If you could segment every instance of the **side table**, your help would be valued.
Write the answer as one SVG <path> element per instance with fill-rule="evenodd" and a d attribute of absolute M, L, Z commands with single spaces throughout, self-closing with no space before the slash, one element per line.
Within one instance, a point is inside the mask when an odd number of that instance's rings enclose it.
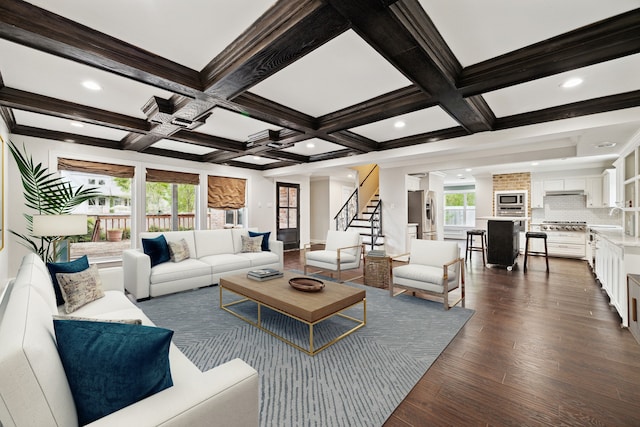
<path fill-rule="evenodd" d="M 364 284 L 370 286 L 380 288 L 388 288 L 391 282 L 391 267 L 392 265 L 390 256 L 373 256 L 365 255 L 364 270 Z"/>

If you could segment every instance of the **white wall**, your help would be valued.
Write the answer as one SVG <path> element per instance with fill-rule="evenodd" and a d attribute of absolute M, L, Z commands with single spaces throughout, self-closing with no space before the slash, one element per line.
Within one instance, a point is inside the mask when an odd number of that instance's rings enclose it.
<path fill-rule="evenodd" d="M 404 168 L 399 167 L 397 168 L 380 168 L 380 197 L 382 201 L 382 228 L 385 239 L 385 248 L 388 254 L 395 255 L 403 253 L 408 250 L 407 241 L 407 214 L 408 210 L 407 195 L 407 185 L 406 181 L 407 175 Z"/>
<path fill-rule="evenodd" d="M 481 176 L 475 176 L 476 212 L 476 218 L 486 216 L 493 216 L 493 179 L 491 175 L 485 175 Z M 476 228 L 487 230 L 487 220 L 480 220 L 476 219 Z"/>
<path fill-rule="evenodd" d="M 327 229 L 332 229 L 330 221 L 331 212 L 330 205 L 331 198 L 330 183 L 328 176 L 321 179 L 315 180 L 310 182 L 310 242 L 322 242 L 326 239 Z"/>
<path fill-rule="evenodd" d="M 53 172 L 57 167 L 56 159 L 60 157 L 79 158 L 87 160 L 126 164 L 135 166 L 137 176 L 144 176 L 144 167 L 159 168 L 200 174 L 200 208 L 198 214 L 202 225 L 206 216 L 206 175 L 217 175 L 247 179 L 248 226 L 264 230 L 276 231 L 275 217 L 275 182 L 273 178 L 264 178 L 262 172 L 211 164 L 206 164 L 127 151 L 120 151 L 14 135 L 10 138 L 21 149 L 24 144 L 36 163 L 41 162 Z M 12 198 L 5 197 L 5 208 L 7 212 L 6 227 L 21 233 L 26 233 L 25 221 L 21 214 L 25 211 L 19 172 L 13 159 L 6 159 L 9 165 L 4 196 L 8 196 L 6 188 L 12 188 Z M 2 270 L 2 275 L 11 277 L 16 272 L 22 257 L 29 251 L 5 233 L 9 250 L 0 251 L 0 263 L 6 266 Z M 301 225 L 308 239 L 308 192 L 308 177 L 304 177 L 301 187 L 301 212 L 307 211 L 307 217 L 301 217 Z M 144 182 L 137 180 L 133 186 L 139 194 L 144 194 Z M 133 208 L 144 211 L 144 197 L 136 197 L 137 203 Z M 142 216 L 138 215 L 139 222 L 133 226 L 140 231 L 144 223 Z M 7 152 L 5 157 L 11 156 Z"/>
<path fill-rule="evenodd" d="M 4 245 L 0 252 L 0 290 L 4 287 L 10 276 L 9 267 L 9 258 L 8 254 L 10 250 L 10 240 L 8 229 L 8 213 L 9 211 L 8 202 L 10 198 L 8 180 L 8 159 L 9 153 L 6 145 L 9 140 L 8 130 L 3 120 L 0 120 L 0 134 L 5 142 L 0 147 L 0 159 L 2 163 L 0 166 L 1 179 L 3 199 L 4 203 L 0 203 L 3 210 L 1 219 L 0 228 L 4 236 Z"/>

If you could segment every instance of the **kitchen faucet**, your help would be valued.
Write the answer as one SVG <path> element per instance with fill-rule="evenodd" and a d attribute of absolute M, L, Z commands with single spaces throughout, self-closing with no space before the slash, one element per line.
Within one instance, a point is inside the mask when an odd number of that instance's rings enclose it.
<path fill-rule="evenodd" d="M 614 212 L 618 211 L 622 212 L 623 210 L 623 209 L 617 206 L 613 206 L 615 207 L 612 207 L 609 213 L 609 216 L 613 216 Z"/>

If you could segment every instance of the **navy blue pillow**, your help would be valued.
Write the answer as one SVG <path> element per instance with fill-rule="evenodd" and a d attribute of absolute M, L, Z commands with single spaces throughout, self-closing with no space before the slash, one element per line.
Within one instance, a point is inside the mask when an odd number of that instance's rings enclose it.
<path fill-rule="evenodd" d="M 270 251 L 269 246 L 269 242 L 270 232 L 262 232 L 264 233 L 248 231 L 250 237 L 252 237 L 263 236 L 261 249 L 263 250 L 261 251 Z"/>
<path fill-rule="evenodd" d="M 169 349 L 173 331 L 161 328 L 129 324 L 75 320 L 53 320 L 58 350 L 76 406 L 79 425 L 85 425 L 165 389 L 173 385 L 169 362 Z"/>
<path fill-rule="evenodd" d="M 168 244 L 163 234 L 158 236 L 159 237 L 146 239 L 144 237 L 142 240 L 143 252 L 149 256 L 151 261 L 151 267 L 166 262 L 170 261 L 170 254 Z"/>
<path fill-rule="evenodd" d="M 57 263 L 48 263 L 46 264 L 52 279 L 54 289 L 56 297 L 56 302 L 58 306 L 65 303 L 56 275 L 56 273 L 77 273 L 85 270 L 89 268 L 89 264 L 87 256 L 85 255 L 73 261 Z"/>

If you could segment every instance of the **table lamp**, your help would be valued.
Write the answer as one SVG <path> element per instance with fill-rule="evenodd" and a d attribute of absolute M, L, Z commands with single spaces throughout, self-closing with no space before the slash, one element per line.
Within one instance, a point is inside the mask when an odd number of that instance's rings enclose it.
<path fill-rule="evenodd" d="M 87 215 L 66 214 L 62 215 L 48 215 L 33 215 L 32 230 L 32 235 L 40 237 L 54 237 L 53 242 L 54 257 L 53 258 L 55 262 L 66 262 L 70 260 L 70 249 L 69 240 L 62 237 L 77 235 L 83 235 L 87 233 Z"/>

